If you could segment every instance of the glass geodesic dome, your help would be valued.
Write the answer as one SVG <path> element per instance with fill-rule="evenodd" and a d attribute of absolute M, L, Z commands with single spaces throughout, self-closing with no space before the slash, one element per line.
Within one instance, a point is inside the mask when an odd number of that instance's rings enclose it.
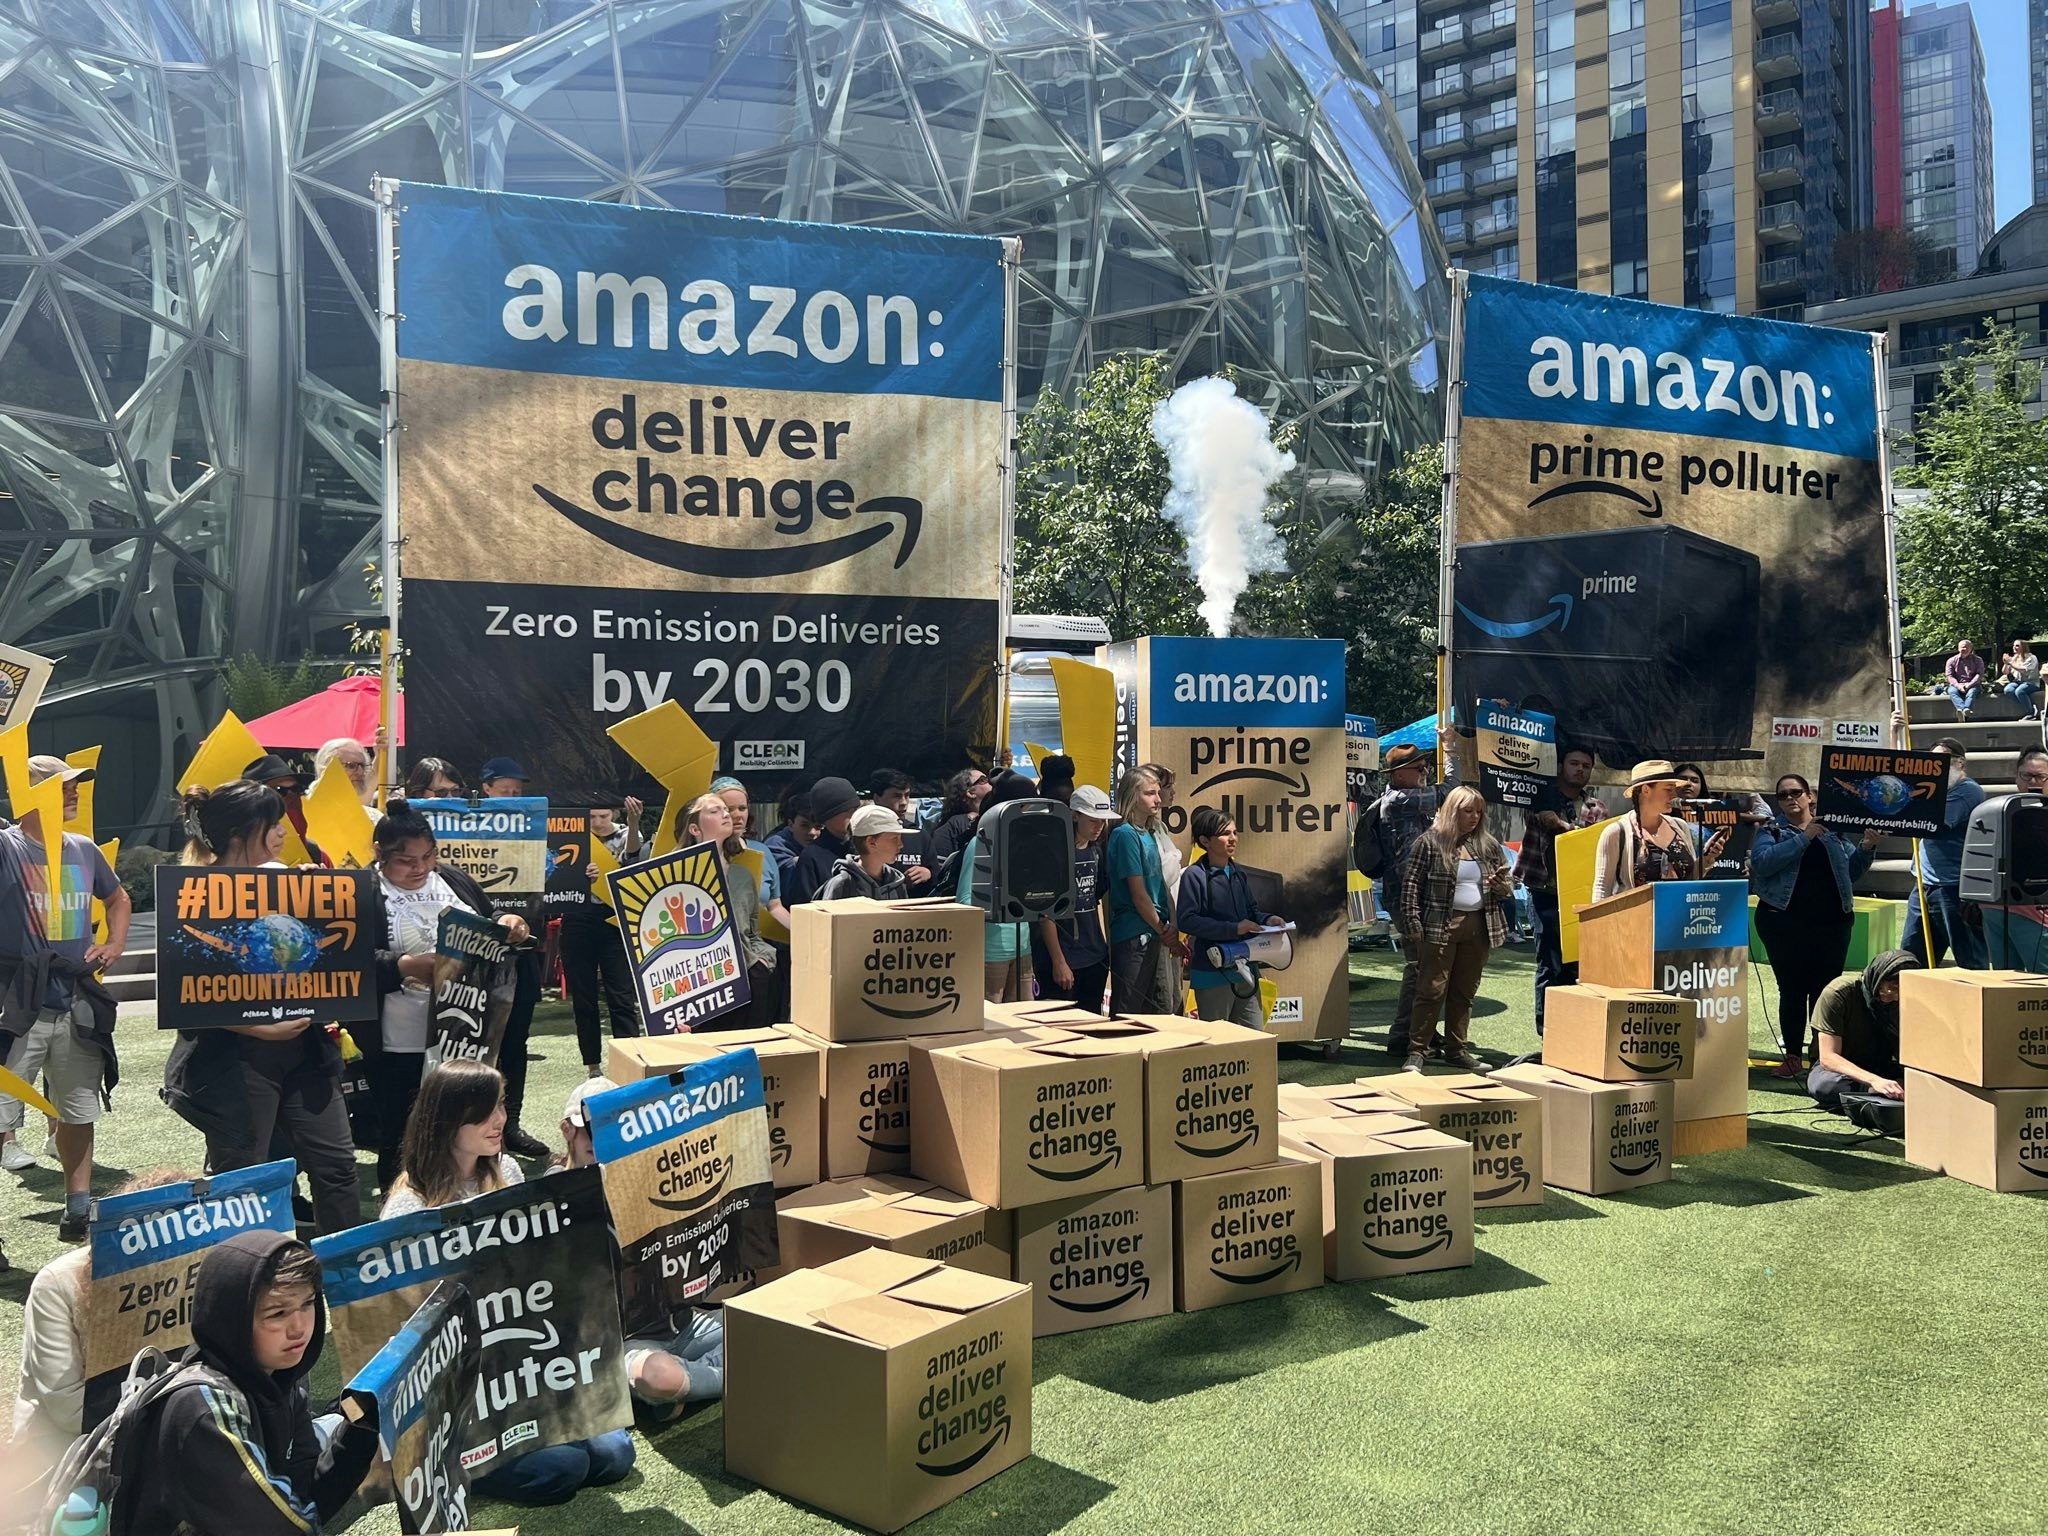
<path fill-rule="evenodd" d="M 1063 388 L 1106 353 L 1163 349 L 1183 377 L 1229 367 L 1278 420 L 1300 422 L 1303 459 L 1338 476 L 1369 472 L 1436 434 L 1444 259 L 1396 121 L 1327 9 L 1297 0 L 0 0 L 0 294 L 12 307 L 0 333 L 0 639 L 62 656 L 56 709 L 131 716 L 137 781 L 158 777 L 157 739 L 187 744 L 198 719 L 193 692 L 232 653 L 336 652 L 344 623 L 372 608 L 363 573 L 376 548 L 378 467 L 372 175 L 744 214 L 1016 235 L 1025 253 L 1019 332 L 1022 394 Z"/>

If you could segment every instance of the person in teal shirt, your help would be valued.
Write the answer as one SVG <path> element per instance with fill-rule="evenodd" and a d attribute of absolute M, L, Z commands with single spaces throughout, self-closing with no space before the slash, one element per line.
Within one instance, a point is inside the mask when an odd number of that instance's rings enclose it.
<path fill-rule="evenodd" d="M 1033 996 L 1033 964 L 1027 923 L 989 923 L 984 928 L 985 997 L 988 1002 L 1027 1001 Z M 1036 797 L 1037 785 L 1025 775 L 1012 774 L 995 783 L 983 805 L 984 812 L 1005 801 Z M 955 894 L 960 903 L 973 904 L 973 880 L 979 841 L 977 833 L 964 846 Z"/>
<path fill-rule="evenodd" d="M 1178 999 L 1161 995 L 1161 951 L 1176 942 L 1162 867 L 1154 834 L 1160 813 L 1161 793 L 1157 776 L 1142 768 L 1126 773 L 1118 788 L 1118 812 L 1124 819 L 1111 834 L 1106 852 L 1111 956 L 1111 1005 L 1113 1013 L 1179 1013 Z"/>

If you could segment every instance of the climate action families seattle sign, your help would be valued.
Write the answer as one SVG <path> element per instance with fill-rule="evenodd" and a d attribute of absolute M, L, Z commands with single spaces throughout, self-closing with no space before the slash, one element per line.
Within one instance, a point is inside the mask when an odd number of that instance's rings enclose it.
<path fill-rule="evenodd" d="M 737 218 L 409 184 L 398 189 L 398 395 L 404 414 L 399 496 L 412 707 L 457 761 L 476 761 L 514 740 L 551 794 L 572 801 L 618 783 L 606 726 L 673 696 L 724 748 L 727 765 L 775 775 L 897 767 L 933 780 L 994 745 L 1002 545 L 1005 247 L 994 239 Z M 870 728 L 877 702 L 886 700 L 890 730 Z"/>

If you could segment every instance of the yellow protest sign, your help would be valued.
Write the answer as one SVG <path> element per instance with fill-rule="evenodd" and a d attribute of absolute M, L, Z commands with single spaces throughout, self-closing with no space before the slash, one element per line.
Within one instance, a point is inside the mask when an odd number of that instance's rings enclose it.
<path fill-rule="evenodd" d="M 593 835 L 588 842 L 590 862 L 595 872 L 591 880 L 591 895 L 593 900 L 610 908 L 612 903 L 607 877 L 621 866 L 603 840 Z M 616 926 L 616 914 L 612 913 L 607 920 Z"/>
<path fill-rule="evenodd" d="M 60 778 L 53 776 L 34 787 L 14 787 L 11 797 L 16 819 L 43 848 L 45 860 L 43 892 L 47 894 L 61 892 L 63 784 Z M 41 916 L 46 923 L 58 909 L 54 899 L 46 901 Z M 25 770 L 21 783 L 26 786 Z"/>
<path fill-rule="evenodd" d="M 302 801 L 308 835 L 337 867 L 368 868 L 373 861 L 374 823 L 368 810 L 363 806 L 338 757 L 330 762 Z"/>
<path fill-rule="evenodd" d="M 4 1068 L 0 1068 L 0 1092 L 12 1097 L 54 1119 L 59 1117 L 55 1107 L 22 1078 Z"/>
<path fill-rule="evenodd" d="M 230 709 L 203 741 L 190 764 L 173 787 L 180 794 L 194 785 L 211 789 L 240 778 L 251 764 L 269 754 L 235 713 Z M 310 851 L 292 824 L 287 820 L 281 859 L 293 866 L 314 862 Z"/>
<path fill-rule="evenodd" d="M 729 856 L 729 863 L 732 868 L 743 872 L 754 881 L 756 891 L 760 889 L 764 871 L 764 860 L 770 856 L 759 849 L 743 848 Z M 776 920 L 763 905 L 759 911 L 757 925 L 760 936 L 771 943 L 788 944 L 791 937 L 786 927 Z"/>
<path fill-rule="evenodd" d="M 1553 843 L 1553 854 L 1557 882 L 1561 953 L 1565 963 L 1577 963 L 1579 920 L 1575 908 L 1591 902 L 1598 840 L 1604 828 L 1619 818 L 1609 818 L 1592 826 L 1560 834 Z"/>
<path fill-rule="evenodd" d="M 4 777 L 4 786 L 11 802 L 19 806 L 19 797 L 28 792 L 28 736 L 26 722 L 24 721 L 0 732 L 0 777 Z M 22 819 L 17 808 L 15 820 Z"/>
<path fill-rule="evenodd" d="M 1114 757 L 1115 707 L 1115 678 L 1109 670 L 1074 658 L 1054 657 L 1049 664 L 1057 693 L 1064 751 L 1076 764 L 1075 784 L 1089 784 L 1109 793 Z"/>
<path fill-rule="evenodd" d="M 95 896 L 91 903 L 91 916 L 96 943 L 107 942 L 108 932 L 105 901 Z M 118 838 L 97 845 L 110 869 L 116 869 L 121 843 Z"/>
<path fill-rule="evenodd" d="M 98 745 L 69 753 L 64 760 L 68 767 L 91 771 L 95 777 L 80 780 L 77 785 L 77 811 L 66 823 L 64 830 L 93 840 L 95 824 L 94 796 L 97 766 L 103 749 Z"/>
<path fill-rule="evenodd" d="M 677 813 L 707 791 L 716 769 L 717 747 L 675 700 L 669 700 L 607 728 L 607 734 L 663 785 L 667 798 L 650 850 L 657 858 L 677 848 L 676 821 Z"/>

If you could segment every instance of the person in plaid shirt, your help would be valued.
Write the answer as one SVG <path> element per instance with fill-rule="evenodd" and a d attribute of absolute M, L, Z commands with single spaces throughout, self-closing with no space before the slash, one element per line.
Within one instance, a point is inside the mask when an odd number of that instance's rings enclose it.
<path fill-rule="evenodd" d="M 1527 810 L 1516 876 L 1529 895 L 1536 941 L 1534 1014 L 1537 1034 L 1542 1036 L 1546 990 L 1553 985 L 1571 985 L 1577 982 L 1577 963 L 1567 964 L 1562 957 L 1559 906 L 1553 846 L 1557 835 L 1598 823 L 1608 815 L 1602 801 L 1587 786 L 1595 763 L 1591 749 L 1569 743 L 1559 752 L 1558 774 L 1546 795 Z"/>

